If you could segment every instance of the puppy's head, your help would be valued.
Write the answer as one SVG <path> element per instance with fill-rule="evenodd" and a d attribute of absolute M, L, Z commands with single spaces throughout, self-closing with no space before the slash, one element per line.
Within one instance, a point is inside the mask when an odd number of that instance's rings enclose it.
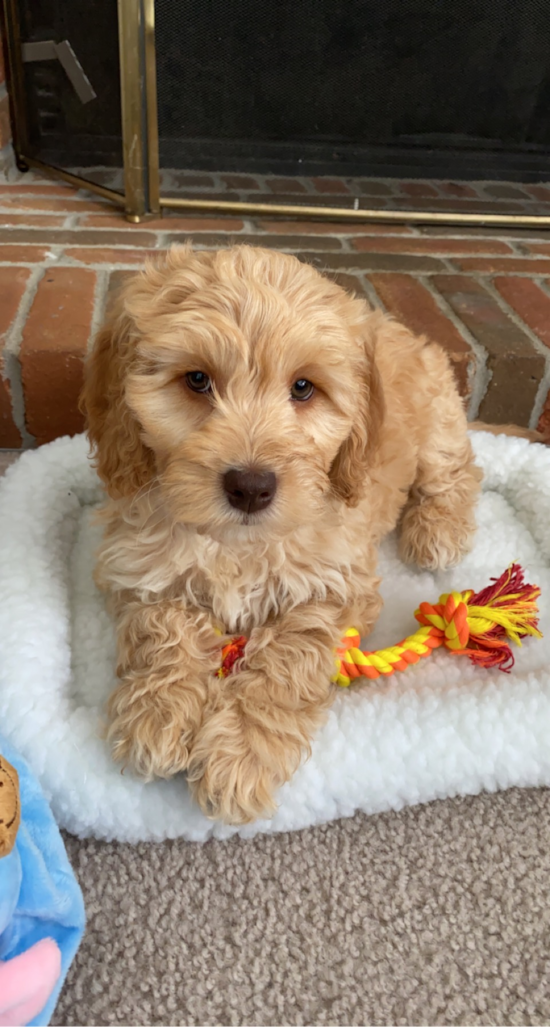
<path fill-rule="evenodd" d="M 373 360 L 368 308 L 294 257 L 250 247 L 236 247 L 225 251 L 194 253 L 185 248 L 171 250 L 160 267 L 150 267 L 127 283 L 97 340 L 88 364 L 83 399 L 99 474 L 112 498 L 131 497 L 152 482 L 159 486 L 173 518 L 206 531 L 251 527 L 283 533 L 315 518 L 334 497 L 350 505 L 357 504 L 382 416 L 382 394 Z"/>

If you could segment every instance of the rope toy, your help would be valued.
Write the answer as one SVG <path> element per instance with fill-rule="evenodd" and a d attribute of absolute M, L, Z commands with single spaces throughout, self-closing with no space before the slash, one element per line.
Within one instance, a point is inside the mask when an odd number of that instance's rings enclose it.
<path fill-rule="evenodd" d="M 536 601 L 540 595 L 540 588 L 524 583 L 523 571 L 518 564 L 512 564 L 500 577 L 491 579 L 492 584 L 476 594 L 471 590 L 442 594 L 437 604 L 422 603 L 414 614 L 421 627 L 397 645 L 372 652 L 359 650 L 360 635 L 353 627 L 346 631 L 336 652 L 336 672 L 331 681 L 344 688 L 360 678 L 372 680 L 405 670 L 443 645 L 455 656 L 467 655 L 473 663 L 487 668 L 496 667 L 508 673 L 515 663 L 509 640 L 519 645 L 525 636 L 543 637 L 538 628 L 538 609 Z M 234 664 L 245 656 L 246 637 L 238 636 L 223 647 L 221 665 L 217 673 L 220 678 L 231 674 Z"/>

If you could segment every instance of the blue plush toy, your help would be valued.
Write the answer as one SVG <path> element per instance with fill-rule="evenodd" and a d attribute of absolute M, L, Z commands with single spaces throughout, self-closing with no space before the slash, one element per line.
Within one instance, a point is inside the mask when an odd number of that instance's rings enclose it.
<path fill-rule="evenodd" d="M 65 976 L 83 935 L 85 917 L 82 895 L 67 857 L 61 836 L 39 786 L 26 763 L 0 734 L 0 1027 L 42 1026 L 49 1023 Z"/>

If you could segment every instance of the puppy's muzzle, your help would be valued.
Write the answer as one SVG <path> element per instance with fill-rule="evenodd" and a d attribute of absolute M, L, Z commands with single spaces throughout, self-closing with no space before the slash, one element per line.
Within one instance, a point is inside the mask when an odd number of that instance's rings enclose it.
<path fill-rule="evenodd" d="M 270 505 L 275 495 L 277 488 L 277 481 L 276 476 L 272 471 L 231 468 L 223 476 L 223 487 L 230 505 L 234 508 L 249 514 L 262 511 Z"/>

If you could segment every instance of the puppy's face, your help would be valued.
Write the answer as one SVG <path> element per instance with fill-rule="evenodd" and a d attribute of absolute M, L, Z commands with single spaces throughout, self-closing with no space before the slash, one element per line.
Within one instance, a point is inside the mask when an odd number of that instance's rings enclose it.
<path fill-rule="evenodd" d="M 132 324 L 125 343 L 132 356 L 123 379 L 124 402 L 139 428 L 141 442 L 154 458 L 156 476 L 173 518 L 219 536 L 225 530 L 249 530 L 284 533 L 319 516 L 335 492 L 349 499 L 338 476 L 344 450 L 351 446 L 360 462 L 372 425 L 372 371 L 363 337 L 365 314 L 363 306 L 292 257 L 244 248 L 213 254 L 171 253 L 164 270 L 147 272 L 133 284 L 124 301 L 124 315 Z"/>

